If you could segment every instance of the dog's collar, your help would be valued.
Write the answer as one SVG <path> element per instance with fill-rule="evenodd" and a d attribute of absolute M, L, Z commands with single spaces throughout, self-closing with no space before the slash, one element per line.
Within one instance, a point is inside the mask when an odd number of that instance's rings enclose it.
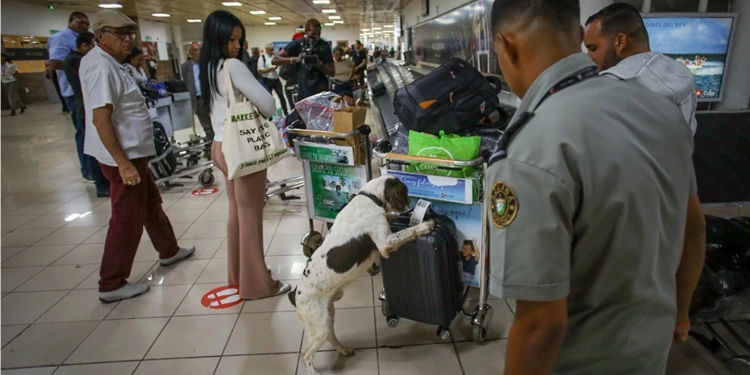
<path fill-rule="evenodd" d="M 366 192 L 361 192 L 357 195 L 360 195 L 368 198 L 374 202 L 374 203 L 385 210 L 386 206 L 384 202 L 374 195 L 371 194 Z"/>

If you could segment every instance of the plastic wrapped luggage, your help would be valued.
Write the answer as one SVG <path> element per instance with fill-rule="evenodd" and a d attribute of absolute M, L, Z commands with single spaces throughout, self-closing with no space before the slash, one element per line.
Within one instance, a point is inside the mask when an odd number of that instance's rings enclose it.
<path fill-rule="evenodd" d="M 450 218 L 429 211 L 424 219 L 435 219 L 436 226 L 432 233 L 405 244 L 388 258 L 381 261 L 382 276 L 385 292 L 384 310 L 388 316 L 388 325 L 395 328 L 399 317 L 423 323 L 436 325 L 440 328 L 438 333 L 443 340 L 451 338 L 448 328 L 461 308 L 461 298 L 462 286 L 460 278 L 460 263 L 458 247 L 456 240 L 456 226 Z M 391 224 L 393 232 L 409 227 L 410 214 L 402 214 Z"/>
<path fill-rule="evenodd" d="M 713 320 L 729 318 L 750 313 L 750 219 L 741 217 L 729 218 L 723 218 L 706 215 L 706 255 L 704 267 L 699 283 L 693 296 L 691 307 L 691 315 L 698 320 Z"/>
<path fill-rule="evenodd" d="M 407 129 L 437 135 L 441 129 L 449 134 L 456 133 L 464 129 L 472 127 L 500 107 L 498 96 L 501 90 L 501 84 L 499 79 L 495 77 L 485 77 L 470 64 L 463 60 L 454 58 L 423 77 L 399 89 L 395 94 L 393 101 L 394 112 Z"/>
<path fill-rule="evenodd" d="M 165 129 L 162 124 L 154 121 L 153 126 L 154 142 L 156 150 L 156 156 L 149 161 L 149 167 L 153 175 L 156 180 L 171 176 L 177 168 L 177 159 L 174 153 Z"/>

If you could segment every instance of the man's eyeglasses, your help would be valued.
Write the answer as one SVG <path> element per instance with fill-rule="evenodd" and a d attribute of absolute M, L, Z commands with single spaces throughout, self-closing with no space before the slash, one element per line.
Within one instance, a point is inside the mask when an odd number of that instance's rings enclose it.
<path fill-rule="evenodd" d="M 105 29 L 101 32 L 108 33 L 109 33 L 117 37 L 118 39 L 123 40 L 127 37 L 130 37 L 131 42 L 132 41 L 136 39 L 137 35 L 135 32 L 131 31 L 118 31 L 106 29 Z"/>

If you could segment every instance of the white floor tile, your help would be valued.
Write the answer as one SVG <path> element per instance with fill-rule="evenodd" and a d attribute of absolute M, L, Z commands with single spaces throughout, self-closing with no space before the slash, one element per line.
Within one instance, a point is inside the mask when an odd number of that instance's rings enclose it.
<path fill-rule="evenodd" d="M 0 283 L 0 287 L 3 293 L 7 293 L 12 291 L 22 284 L 36 275 L 44 269 L 44 267 L 19 267 L 17 268 L 4 268 L 0 271 L 2 280 Z"/>
<path fill-rule="evenodd" d="M 65 226 L 69 222 L 65 220 L 67 216 L 59 214 L 53 215 L 48 214 L 46 215 L 42 215 L 20 227 L 20 228 L 25 229 L 35 229 L 52 228 L 56 229 Z"/>
<path fill-rule="evenodd" d="M 122 362 L 99 364 L 77 365 L 60 366 L 54 373 L 54 375 L 100 375 L 104 374 L 109 375 L 131 375 L 138 365 L 138 362 L 135 361 L 131 362 Z"/>
<path fill-rule="evenodd" d="M 46 266 L 50 265 L 72 250 L 74 246 L 70 245 L 58 245 L 54 246 L 33 246 L 27 248 L 15 256 L 11 259 L 2 262 L 2 267 L 19 267 L 42 266 Z"/>
<path fill-rule="evenodd" d="M 30 325 L 24 324 L 22 325 L 3 325 L 1 328 L 2 332 L 0 336 L 1 336 L 2 340 L 2 347 L 3 347 L 17 337 L 24 330 Z"/>
<path fill-rule="evenodd" d="M 197 209 L 184 209 L 180 210 L 176 209 L 171 209 L 166 211 L 171 223 L 194 223 L 198 217 L 206 210 L 199 208 Z"/>
<path fill-rule="evenodd" d="M 2 235 L 2 246 L 15 247 L 30 246 L 35 244 L 55 231 L 56 229 L 47 228 L 43 229 L 18 229 L 10 233 Z"/>
<path fill-rule="evenodd" d="M 266 257 L 266 263 L 268 268 L 271 269 L 273 278 L 279 280 L 299 280 L 301 276 L 308 258 L 303 255 L 299 256 L 276 256 Z"/>
<path fill-rule="evenodd" d="M 457 375 L 462 373 L 456 352 L 452 344 L 439 344 L 435 345 L 411 346 L 397 349 L 383 348 L 378 349 L 380 372 L 381 375 L 403 375 L 424 374 L 447 375 Z"/>
<path fill-rule="evenodd" d="M 227 206 L 227 208 L 207 208 L 197 217 L 195 221 L 196 223 L 203 222 L 226 222 L 228 219 L 228 215 L 229 211 Z"/>
<path fill-rule="evenodd" d="M 196 283 L 200 284 L 209 283 L 218 283 L 227 282 L 228 278 L 228 259 L 221 259 L 217 258 L 211 260 L 199 278 Z"/>
<path fill-rule="evenodd" d="M 361 350 L 356 350 L 355 355 L 346 357 L 341 355 L 335 351 L 321 351 L 317 352 L 314 358 L 315 369 L 325 374 L 348 375 L 378 375 L 378 362 L 377 351 L 374 349 L 363 349 Z M 305 365 L 300 357 L 298 367 L 297 374 L 307 374 Z"/>
<path fill-rule="evenodd" d="M 69 292 L 65 291 L 52 291 L 48 292 L 12 293 L 2 298 L 2 318 L 1 320 L 3 325 L 23 324 L 29 324 L 35 321 L 65 296 Z"/>
<path fill-rule="evenodd" d="M 195 357 L 202 356 L 216 356 L 221 355 L 233 329 L 238 315 L 213 315 L 211 316 L 175 317 L 171 319 L 147 355 L 146 359 Z"/>
<path fill-rule="evenodd" d="M 195 284 L 184 299 L 182 303 L 176 311 L 175 316 L 213 315 L 230 314 L 236 314 L 243 310 L 243 304 L 247 304 L 247 301 L 231 307 L 223 309 L 210 309 L 203 306 L 201 302 L 203 296 L 207 294 L 208 292 L 217 288 L 227 286 L 227 283 L 216 283 L 212 284 Z M 269 301 L 275 299 L 264 299 L 263 301 Z M 251 301 L 254 303 L 258 303 L 261 301 Z"/>
<path fill-rule="evenodd" d="M 296 374 L 298 354 L 281 354 L 277 355 L 234 356 L 222 357 L 215 374 L 228 375 L 262 374 L 287 375 L 292 375 Z"/>
<path fill-rule="evenodd" d="M 301 244 L 302 235 L 295 234 L 291 235 L 276 235 L 271 242 L 266 255 L 269 256 L 282 256 L 286 255 L 295 256 L 303 255 L 303 248 Z"/>
<path fill-rule="evenodd" d="M 4 375 L 50 375 L 54 372 L 57 367 L 55 366 L 53 367 L 29 368 L 23 369 L 3 370 L 2 373 Z"/>
<path fill-rule="evenodd" d="M 466 375 L 489 375 L 502 374 L 504 370 L 506 348 L 507 340 L 496 340 L 492 341 L 488 341 L 480 345 L 470 342 L 457 343 L 456 347 Z"/>
<path fill-rule="evenodd" d="M 290 302 L 288 298 L 281 297 L 279 298 L 269 298 L 258 300 L 246 301 L 241 313 L 277 312 L 295 312 L 296 308 Z M 294 280 L 284 281 L 291 285 L 292 290 L 298 285 L 298 281 Z"/>
<path fill-rule="evenodd" d="M 337 309 L 335 317 L 334 328 L 337 337 L 344 346 L 356 348 L 376 348 L 376 332 L 375 323 L 373 319 L 373 312 L 371 308 L 363 309 Z M 302 347 L 303 351 L 308 345 L 309 335 L 305 331 Z M 333 346 L 327 342 L 322 346 L 320 350 L 334 350 Z"/>
<path fill-rule="evenodd" d="M 143 318 L 166 317 L 171 317 L 184 298 L 190 288 L 190 285 L 164 285 L 160 286 L 152 286 L 146 294 L 132 299 L 121 301 L 107 317 L 107 319 L 120 319 Z"/>
<path fill-rule="evenodd" d="M 174 285 L 187 284 L 191 285 L 195 283 L 208 264 L 210 260 L 186 260 L 168 267 L 163 267 L 157 263 L 140 281 L 152 285 Z"/>
<path fill-rule="evenodd" d="M 25 367 L 55 365 L 61 364 L 96 327 L 99 322 L 70 322 L 66 323 L 34 324 L 9 344 L 2 349 L 3 367 Z"/>
<path fill-rule="evenodd" d="M 98 232 L 101 229 L 97 227 L 91 227 L 69 228 L 68 227 L 59 229 L 53 233 L 37 243 L 37 245 L 77 245 L 82 243 L 90 237 Z"/>
<path fill-rule="evenodd" d="M 290 235 L 295 234 L 302 235 L 309 232 L 309 221 L 306 217 L 298 216 L 288 217 L 285 215 L 280 221 L 279 225 L 276 231 L 276 235 Z M 316 224 L 316 228 L 318 227 Z"/>
<path fill-rule="evenodd" d="M 8 260 L 22 251 L 28 247 L 23 246 L 19 247 L 11 247 L 3 245 L 1 251 L 0 249 L 1 259 L 3 263 L 3 267 L 5 261 Z M 3 228 L 5 224 L 3 223 Z"/>
<path fill-rule="evenodd" d="M 78 246 L 66 254 L 54 263 L 56 265 L 72 265 L 93 264 L 97 265 L 101 264 L 102 258 L 104 251 L 104 244 L 83 244 Z"/>
<path fill-rule="evenodd" d="M 299 352 L 302 336 L 302 329 L 295 312 L 280 312 L 274 313 L 242 314 L 237 322 L 224 354 L 228 355 L 294 353 Z"/>
<path fill-rule="evenodd" d="M 138 360 L 142 359 L 167 322 L 168 318 L 155 318 L 151 319 L 140 319 L 103 321 L 68 359 L 65 364 L 87 363 L 111 361 L 119 361 Z"/>
<path fill-rule="evenodd" d="M 180 239 L 183 242 L 193 239 L 225 238 L 227 234 L 227 221 L 217 221 L 215 222 L 196 222 L 190 226 Z"/>
<path fill-rule="evenodd" d="M 213 375 L 216 368 L 219 362 L 220 357 L 211 357 L 207 358 L 186 358 L 170 360 L 147 360 L 140 363 L 134 375 Z"/>
<path fill-rule="evenodd" d="M 67 295 L 37 321 L 41 323 L 58 322 L 89 321 L 98 321 L 104 319 L 118 304 L 103 304 L 98 300 L 99 294 L 98 290 L 92 289 L 74 290 Z"/>
<path fill-rule="evenodd" d="M 75 266 L 52 266 L 48 267 L 38 274 L 20 286 L 16 291 L 37 291 L 64 290 L 73 289 L 90 276 L 98 267 L 94 265 L 79 265 Z"/>

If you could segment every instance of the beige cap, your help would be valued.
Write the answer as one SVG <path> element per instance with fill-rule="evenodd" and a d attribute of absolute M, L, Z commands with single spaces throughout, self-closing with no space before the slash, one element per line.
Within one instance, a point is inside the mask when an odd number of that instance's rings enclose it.
<path fill-rule="evenodd" d="M 94 32 L 95 32 L 107 27 L 111 28 L 134 27 L 139 26 L 134 21 L 122 13 L 109 9 L 99 11 L 93 16 L 91 24 Z"/>

